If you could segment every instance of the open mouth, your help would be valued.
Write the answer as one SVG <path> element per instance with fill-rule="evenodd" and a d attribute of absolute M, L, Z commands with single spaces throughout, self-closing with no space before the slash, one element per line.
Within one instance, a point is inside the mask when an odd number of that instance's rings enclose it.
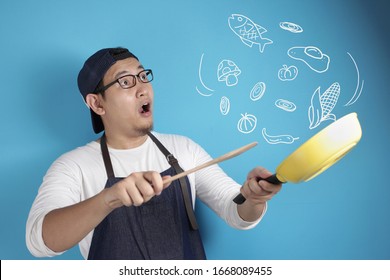
<path fill-rule="evenodd" d="M 150 103 L 147 102 L 143 104 L 139 110 L 140 113 L 142 114 L 149 113 L 150 111 Z"/>

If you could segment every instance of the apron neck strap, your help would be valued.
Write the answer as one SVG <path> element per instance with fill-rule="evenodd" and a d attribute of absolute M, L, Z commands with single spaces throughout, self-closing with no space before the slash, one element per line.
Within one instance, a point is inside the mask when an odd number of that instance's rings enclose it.
<path fill-rule="evenodd" d="M 179 179 L 187 215 L 189 219 L 191 227 L 194 231 L 198 229 L 198 227 L 196 219 L 193 209 L 192 204 L 191 197 L 188 186 L 187 185 L 187 181 L 185 177 L 183 178 L 184 177 L 180 178 Z M 178 174 L 185 171 L 180 167 L 180 166 L 177 159 L 173 156 L 155 136 L 150 132 L 148 132 L 149 137 L 150 137 L 160 150 L 165 156 L 170 165 L 174 168 L 177 174 Z"/>
<path fill-rule="evenodd" d="M 107 148 L 106 138 L 105 134 L 103 134 L 100 140 L 100 142 L 101 150 L 105 167 L 108 178 L 115 178 L 115 177 L 111 161 L 109 154 L 108 147 Z"/>

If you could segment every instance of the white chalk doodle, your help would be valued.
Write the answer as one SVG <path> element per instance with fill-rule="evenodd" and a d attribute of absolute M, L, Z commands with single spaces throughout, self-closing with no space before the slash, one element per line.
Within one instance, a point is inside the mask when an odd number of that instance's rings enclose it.
<path fill-rule="evenodd" d="M 296 110 L 296 106 L 293 102 L 283 99 L 279 99 L 275 101 L 275 106 L 276 106 L 281 109 L 288 112 L 294 112 Z"/>
<path fill-rule="evenodd" d="M 197 86 L 196 85 L 196 90 L 200 95 L 208 97 L 213 95 L 213 93 L 207 94 L 204 93 L 199 90 Z"/>
<path fill-rule="evenodd" d="M 299 137 L 294 137 L 290 135 L 274 135 L 272 136 L 267 134 L 266 129 L 267 128 L 263 128 L 262 131 L 263 138 L 270 144 L 292 144 L 294 141 L 299 139 Z"/>
<path fill-rule="evenodd" d="M 297 77 L 298 73 L 298 69 L 296 66 L 292 65 L 291 66 L 283 65 L 283 66 L 278 72 L 278 78 L 282 81 L 291 81 L 295 79 Z"/>
<path fill-rule="evenodd" d="M 228 23 L 230 28 L 241 40 L 247 46 L 251 47 L 255 44 L 259 45 L 259 49 L 260 53 L 263 53 L 265 46 L 274 42 L 269 39 L 261 36 L 268 31 L 263 27 L 255 23 L 250 19 L 244 15 L 236 14 L 232 14 L 228 19 Z"/>
<path fill-rule="evenodd" d="M 227 86 L 235 86 L 238 82 L 238 77 L 241 73 L 241 71 L 238 67 L 233 61 L 225 59 L 220 62 L 218 66 L 217 73 L 218 81 L 222 82 L 224 81 L 225 82 Z"/>
<path fill-rule="evenodd" d="M 301 33 L 303 32 L 303 28 L 299 25 L 291 22 L 280 22 L 279 26 L 283 29 L 293 33 Z"/>
<path fill-rule="evenodd" d="M 203 61 L 204 53 L 202 53 L 200 60 L 198 71 L 198 76 L 201 83 L 203 87 L 207 90 L 211 92 L 215 92 L 213 91 L 215 90 L 208 87 L 207 87 L 203 81 L 202 76 L 201 74 Z M 199 94 L 207 97 L 212 95 L 212 93 L 206 94 L 200 91 L 200 90 L 196 85 L 196 89 Z"/>
<path fill-rule="evenodd" d="M 349 106 L 355 103 L 359 98 L 362 92 L 364 85 L 364 80 L 362 80 L 360 91 L 359 92 L 360 80 L 360 74 L 359 69 L 355 60 L 349 52 L 346 53 L 350 56 L 350 57 L 354 64 L 356 70 L 357 76 L 357 83 L 354 95 L 352 97 L 344 106 Z"/>
<path fill-rule="evenodd" d="M 336 116 L 331 113 L 337 103 L 340 93 L 340 86 L 338 82 L 334 82 L 322 95 L 320 92 L 320 87 L 317 88 L 313 94 L 311 100 L 311 104 L 308 110 L 308 116 L 310 124 L 308 128 L 313 129 L 319 125 L 322 121 L 329 120 L 336 121 Z"/>
<path fill-rule="evenodd" d="M 241 114 L 241 118 L 239 120 L 237 124 L 237 128 L 241 133 L 248 134 L 252 132 L 253 132 L 256 127 L 257 123 L 257 117 L 251 114 L 245 113 L 246 114 Z"/>
<path fill-rule="evenodd" d="M 293 47 L 289 49 L 287 53 L 291 58 L 302 61 L 307 65 L 314 71 L 318 73 L 322 73 L 327 71 L 329 67 L 330 61 L 330 57 L 322 52 L 319 48 L 312 46 L 302 47 L 296 46 L 298 47 Z"/>
<path fill-rule="evenodd" d="M 227 115 L 229 113 L 230 109 L 230 100 L 225 96 L 224 95 L 221 99 L 220 104 L 220 111 L 222 115 Z"/>
<path fill-rule="evenodd" d="M 256 101 L 262 98 L 265 92 L 266 88 L 266 84 L 263 82 L 257 82 L 253 87 L 250 93 L 250 98 L 252 101 Z"/>

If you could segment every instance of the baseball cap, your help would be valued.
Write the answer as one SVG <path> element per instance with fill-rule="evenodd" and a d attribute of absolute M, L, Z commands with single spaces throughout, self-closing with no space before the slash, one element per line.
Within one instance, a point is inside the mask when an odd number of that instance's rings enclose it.
<path fill-rule="evenodd" d="M 108 69 L 119 60 L 122 60 L 128 58 L 134 58 L 138 60 L 138 58 L 127 49 L 120 47 L 115 48 L 105 48 L 98 51 L 88 58 L 85 62 L 82 68 L 79 73 L 77 81 L 78 83 L 78 87 L 82 96 L 86 101 L 86 96 L 90 93 L 94 93 L 98 85 L 103 78 Z M 92 124 L 95 133 L 99 133 L 104 130 L 104 126 L 101 117 L 95 113 L 92 109 L 90 109 Z"/>

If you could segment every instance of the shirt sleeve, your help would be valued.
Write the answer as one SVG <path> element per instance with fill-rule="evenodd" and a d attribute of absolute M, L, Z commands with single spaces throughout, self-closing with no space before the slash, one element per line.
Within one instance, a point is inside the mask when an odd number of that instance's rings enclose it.
<path fill-rule="evenodd" d="M 76 165 L 69 161 L 64 160 L 64 158 L 58 158 L 51 166 L 44 177 L 30 211 L 27 221 L 26 228 L 26 244 L 31 254 L 37 257 L 50 257 L 62 254 L 64 252 L 55 252 L 49 249 L 45 244 L 42 235 L 42 226 L 45 215 L 52 211 L 52 210 L 74 204 L 80 201 L 80 175 L 77 171 Z"/>
<path fill-rule="evenodd" d="M 261 216 L 256 221 L 248 222 L 241 218 L 238 213 L 237 206 L 232 200 L 240 193 L 240 185 L 230 177 L 221 169 L 219 165 L 212 165 L 212 166 L 202 169 L 195 173 L 196 191 L 197 197 L 216 213 L 220 217 L 226 221 L 226 223 L 234 228 L 241 229 L 250 229 L 256 226 L 260 222 L 266 211 L 267 204 Z M 195 147 L 194 151 L 196 160 L 196 165 L 202 164 L 212 159 L 208 153 L 203 148 L 194 143 Z"/>

